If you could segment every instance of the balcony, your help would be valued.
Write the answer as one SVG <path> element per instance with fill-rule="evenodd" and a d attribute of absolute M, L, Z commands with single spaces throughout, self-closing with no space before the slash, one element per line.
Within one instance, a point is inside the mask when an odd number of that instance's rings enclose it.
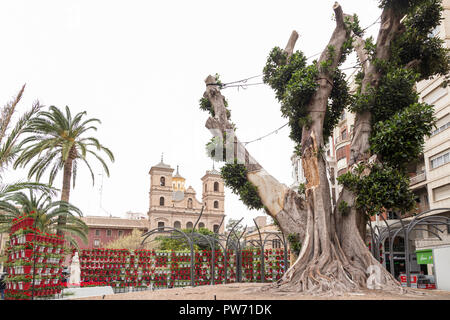
<path fill-rule="evenodd" d="M 351 134 L 348 135 L 344 137 L 341 136 L 343 135 L 337 136 L 335 138 L 335 145 L 336 147 L 341 144 L 345 142 L 350 142 L 351 140 Z"/>
<path fill-rule="evenodd" d="M 426 173 L 424 172 L 422 172 L 410 178 L 410 186 L 416 185 L 417 184 L 426 180 Z"/>

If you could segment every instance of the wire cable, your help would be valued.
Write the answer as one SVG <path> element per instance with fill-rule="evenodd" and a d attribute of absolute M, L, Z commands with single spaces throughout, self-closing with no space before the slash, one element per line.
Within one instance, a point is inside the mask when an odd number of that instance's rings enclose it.
<path fill-rule="evenodd" d="M 286 127 L 289 123 L 290 122 L 286 123 L 282 126 L 277 129 L 274 130 L 256 139 L 250 141 L 244 142 L 242 142 L 244 145 L 245 146 L 249 144 L 254 142 L 259 141 L 273 134 L 277 134 L 279 130 L 284 129 L 282 128 Z"/>

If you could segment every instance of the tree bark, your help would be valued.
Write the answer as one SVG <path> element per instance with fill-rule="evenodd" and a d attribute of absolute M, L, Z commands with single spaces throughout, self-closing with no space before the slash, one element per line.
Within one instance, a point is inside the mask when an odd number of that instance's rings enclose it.
<path fill-rule="evenodd" d="M 76 153 L 76 149 L 72 146 L 69 157 L 66 160 L 64 164 L 63 171 L 63 180 L 61 196 L 61 201 L 64 201 L 69 202 L 70 197 L 71 185 L 71 179 L 72 175 L 73 163 L 74 158 L 70 156 Z M 59 216 L 58 219 L 58 226 L 64 226 L 66 223 L 67 218 L 63 216 Z M 56 230 L 58 235 L 62 235 L 65 233 L 60 230 Z"/>

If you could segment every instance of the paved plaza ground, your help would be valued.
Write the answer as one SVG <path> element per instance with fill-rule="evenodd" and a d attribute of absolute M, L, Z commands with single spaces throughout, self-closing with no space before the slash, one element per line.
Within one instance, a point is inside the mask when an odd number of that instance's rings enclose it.
<path fill-rule="evenodd" d="M 356 293 L 351 293 L 340 296 L 318 296 L 306 295 L 299 293 L 275 292 L 272 290 L 261 290 L 266 289 L 272 284 L 244 283 L 237 284 L 236 283 L 223 285 L 165 289 L 153 291 L 147 291 L 123 293 L 95 297 L 79 298 L 79 300 L 179 300 L 277 300 L 418 300 L 450 300 L 450 291 L 417 289 L 409 289 L 407 293 L 387 293 L 380 290 L 368 290 Z"/>

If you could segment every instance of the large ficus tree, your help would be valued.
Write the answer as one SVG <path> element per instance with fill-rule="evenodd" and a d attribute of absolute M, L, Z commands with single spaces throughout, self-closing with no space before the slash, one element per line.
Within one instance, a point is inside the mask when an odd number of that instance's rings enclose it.
<path fill-rule="evenodd" d="M 398 288 L 399 284 L 393 277 L 372 255 L 362 239 L 368 217 L 385 209 L 408 211 L 414 207 L 414 198 L 408 187 L 407 165 L 420 155 L 425 136 L 430 134 L 435 121 L 432 106 L 420 102 L 414 85 L 418 81 L 440 75 L 447 75 L 449 68 L 449 57 L 441 39 L 432 36 L 432 30 L 441 23 L 442 4 L 440 0 L 383 0 L 378 2 L 382 11 L 380 28 L 376 40 L 365 38 L 356 15 L 346 15 L 338 3 L 333 4 L 336 26 L 326 47 L 318 59 L 309 64 L 303 52 L 293 50 L 299 34 L 293 32 L 284 50 L 277 47 L 270 52 L 264 71 L 264 82 L 272 87 L 281 106 L 282 115 L 289 120 L 291 138 L 296 144 L 295 150 L 301 158 L 306 183 L 302 190 L 288 188 L 267 172 L 249 153 L 235 135 L 226 101 L 220 90 L 222 85 L 216 76 L 207 76 L 206 90 L 200 102 L 200 108 L 211 113 L 205 125 L 215 136 L 208 146 L 215 158 L 226 162 L 221 170 L 225 182 L 249 208 L 263 208 L 274 219 L 285 234 L 295 235 L 301 245 L 299 256 L 278 284 L 284 288 L 313 293 L 328 292 L 342 292 L 366 288 L 369 269 L 379 268 L 378 280 L 386 290 Z M 351 145 L 350 171 L 338 178 L 343 187 L 334 210 L 331 204 L 330 190 L 326 172 L 327 162 L 324 153 L 325 145 L 344 108 L 356 113 L 356 117 Z M 357 54 L 361 69 L 356 78 L 357 89 L 351 92 L 339 67 L 353 49 Z"/>

